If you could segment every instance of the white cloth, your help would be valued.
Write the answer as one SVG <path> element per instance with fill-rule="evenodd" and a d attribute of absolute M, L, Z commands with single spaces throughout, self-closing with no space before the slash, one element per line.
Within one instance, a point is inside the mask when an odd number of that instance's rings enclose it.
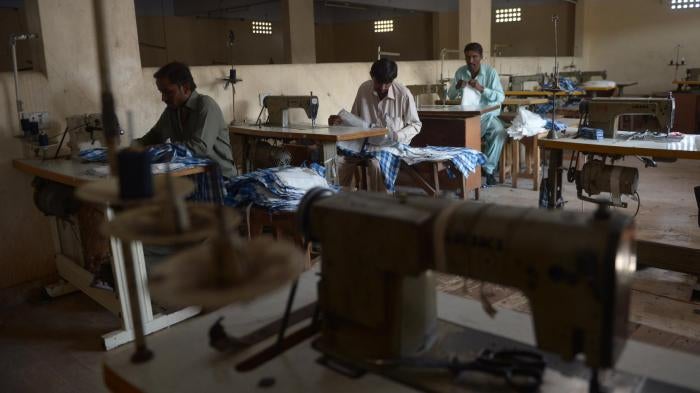
<path fill-rule="evenodd" d="M 400 143 L 408 145 L 414 136 L 420 132 L 422 124 L 419 118 L 413 96 L 407 88 L 398 82 L 392 82 L 386 97 L 380 100 L 373 87 L 373 80 L 365 81 L 359 88 L 351 112 L 374 127 L 386 127 L 389 131 L 386 135 L 368 138 L 366 150 L 371 151 L 380 150 L 387 147 L 395 146 Z M 352 151 L 360 152 L 364 140 L 338 142 L 338 147 Z"/>
<path fill-rule="evenodd" d="M 462 89 L 461 105 L 466 106 L 475 106 L 480 104 L 481 100 L 481 93 L 477 90 L 468 85 Z"/>
<path fill-rule="evenodd" d="M 507 131 L 509 136 L 515 140 L 519 140 L 525 137 L 536 135 L 543 131 L 547 121 L 539 115 L 528 110 L 523 106 L 518 107 L 518 112 Z"/>

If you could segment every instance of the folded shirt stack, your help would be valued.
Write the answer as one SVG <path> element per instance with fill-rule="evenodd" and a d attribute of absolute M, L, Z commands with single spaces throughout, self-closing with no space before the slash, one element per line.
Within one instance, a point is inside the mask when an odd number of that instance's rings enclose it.
<path fill-rule="evenodd" d="M 225 204 L 237 207 L 243 207 L 252 204 L 273 211 L 295 211 L 306 192 L 312 188 L 317 187 L 331 188 L 323 175 L 323 167 L 312 163 L 311 168 L 301 167 L 282 167 L 262 169 L 243 175 L 231 178 L 226 185 L 227 195 L 225 199 Z"/>

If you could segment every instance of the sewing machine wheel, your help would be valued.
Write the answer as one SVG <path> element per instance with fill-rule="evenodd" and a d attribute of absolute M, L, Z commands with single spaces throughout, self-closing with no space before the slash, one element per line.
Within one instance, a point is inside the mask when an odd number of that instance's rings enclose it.
<path fill-rule="evenodd" d="M 232 303 L 248 301 L 277 289 L 297 277 L 302 271 L 305 259 L 300 249 L 291 242 L 262 236 L 245 242 L 232 237 L 228 242 L 218 238 L 177 254 L 153 269 L 149 286 L 152 297 L 161 304 L 179 307 L 196 305 L 211 309 L 219 308 Z M 214 252 L 218 252 L 225 257 L 218 259 Z"/>
<path fill-rule="evenodd" d="M 107 204 L 115 206 L 131 205 L 150 202 L 156 202 L 161 201 L 170 196 L 166 182 L 167 180 L 165 176 L 154 176 L 153 182 L 154 193 L 153 197 L 145 200 L 141 199 L 125 200 L 120 197 L 119 185 L 118 178 L 112 177 L 95 181 L 89 182 L 78 187 L 75 192 L 76 197 L 84 201 L 102 204 Z M 172 187 L 176 198 L 184 198 L 194 191 L 194 183 L 190 180 L 180 177 L 172 177 Z"/>
<path fill-rule="evenodd" d="M 168 246 L 188 244 L 204 240 L 213 236 L 218 232 L 217 219 L 218 209 L 216 205 L 207 204 L 187 203 L 186 208 L 190 223 L 190 228 L 181 233 L 177 233 L 174 225 L 163 225 L 164 207 L 168 204 L 149 205 L 131 209 L 119 214 L 112 220 L 103 225 L 102 230 L 105 235 L 128 241 L 139 241 L 148 245 Z M 240 223 L 240 216 L 232 209 L 224 207 L 224 221 L 229 231 Z"/>

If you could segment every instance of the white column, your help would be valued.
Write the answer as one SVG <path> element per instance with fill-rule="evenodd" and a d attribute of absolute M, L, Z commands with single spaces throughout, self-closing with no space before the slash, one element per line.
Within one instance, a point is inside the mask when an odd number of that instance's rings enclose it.
<path fill-rule="evenodd" d="M 316 63 L 315 42 L 315 33 L 314 4 L 313 0 L 282 0 L 282 13 L 284 21 L 285 46 L 284 44 L 285 58 L 287 63 Z"/>
<path fill-rule="evenodd" d="M 458 10 L 459 20 L 459 41 L 460 49 L 463 49 L 466 44 L 470 42 L 478 42 L 483 46 L 484 52 L 484 57 L 490 56 L 492 50 L 491 43 L 492 0 L 459 0 Z"/>

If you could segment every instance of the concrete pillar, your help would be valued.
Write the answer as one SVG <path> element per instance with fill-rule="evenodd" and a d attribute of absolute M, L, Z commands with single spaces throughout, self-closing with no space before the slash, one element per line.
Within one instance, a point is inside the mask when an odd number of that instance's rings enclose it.
<path fill-rule="evenodd" d="M 285 61 L 288 63 L 316 63 L 315 42 L 315 31 L 314 4 L 313 0 L 282 0 L 282 15 L 284 19 L 283 25 L 284 31 L 284 42 Z"/>
<path fill-rule="evenodd" d="M 440 52 L 442 48 L 451 49 L 459 49 L 458 32 L 458 13 L 454 11 L 450 12 L 437 12 L 433 13 L 433 59 L 440 59 Z"/>
<path fill-rule="evenodd" d="M 488 57 L 492 52 L 491 41 L 492 5 L 492 0 L 459 0 L 458 8 L 459 28 L 459 45 L 462 50 L 466 44 L 470 42 L 478 42 L 483 46 L 484 52 L 484 57 Z"/>

